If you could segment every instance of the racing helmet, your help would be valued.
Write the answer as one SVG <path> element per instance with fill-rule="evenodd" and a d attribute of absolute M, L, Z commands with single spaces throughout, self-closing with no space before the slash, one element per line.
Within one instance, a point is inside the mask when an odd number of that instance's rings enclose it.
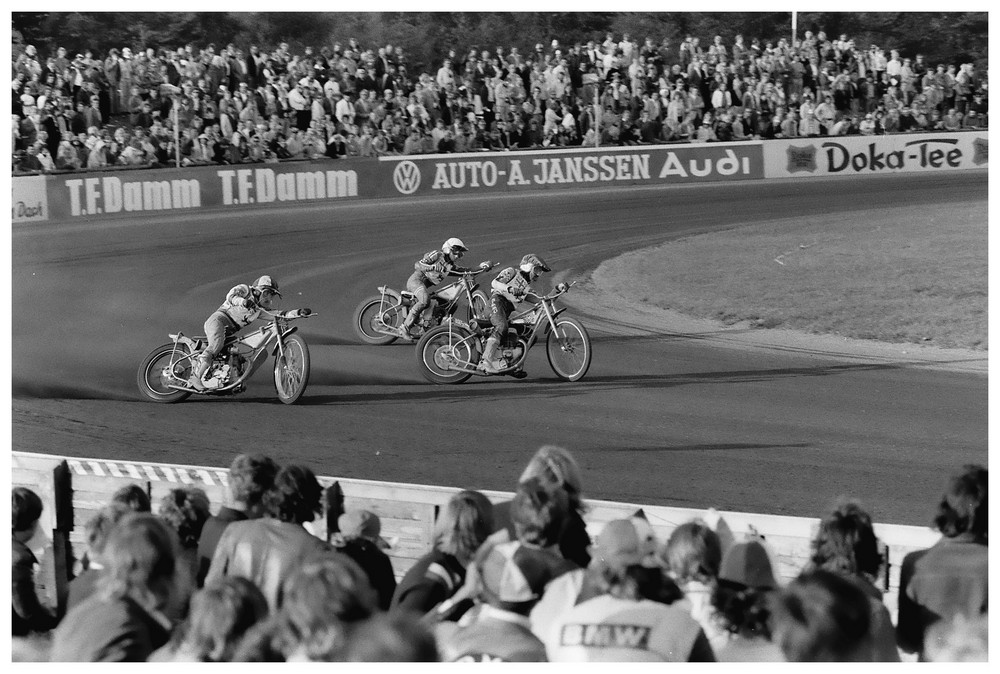
<path fill-rule="evenodd" d="M 533 281 L 542 271 L 546 272 L 551 271 L 550 267 L 537 255 L 529 253 L 522 258 L 519 266 L 521 270 L 528 274 Z"/>
<path fill-rule="evenodd" d="M 446 240 L 442 246 L 443 252 L 450 255 L 457 253 L 461 255 L 468 251 L 468 247 L 457 237 L 453 237 Z"/>
<path fill-rule="evenodd" d="M 257 291 L 269 290 L 276 295 L 281 296 L 277 283 L 268 275 L 263 275 L 255 280 L 252 285 Z"/>

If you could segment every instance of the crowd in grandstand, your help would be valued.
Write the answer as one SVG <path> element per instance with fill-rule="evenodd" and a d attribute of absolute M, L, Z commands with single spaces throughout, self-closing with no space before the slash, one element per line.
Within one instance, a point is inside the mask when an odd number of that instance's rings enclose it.
<path fill-rule="evenodd" d="M 355 40 L 294 55 L 286 42 L 269 51 L 252 44 L 245 52 L 235 44 L 111 49 L 106 56 L 88 50 L 70 57 L 64 46 L 47 55 L 28 44 L 12 61 L 14 172 L 45 172 L 117 166 L 268 162 L 288 159 L 503 150 L 551 147 L 721 141 L 985 128 L 988 118 L 985 75 L 970 64 L 927 63 L 924 56 L 807 31 L 797 45 L 736 36 L 730 44 L 718 35 L 705 43 L 690 35 L 678 45 L 646 37 L 641 45 L 628 34 L 584 42 L 537 44 L 533 52 L 522 54 L 517 47 L 446 52 L 436 72 L 409 72 L 406 54 L 392 46 L 364 48 Z"/>
<path fill-rule="evenodd" d="M 812 541 L 810 558 L 796 578 L 782 582 L 768 541 L 756 534 L 736 538 L 717 512 L 680 524 L 661 542 L 642 512 L 606 523 L 592 542 L 586 529 L 582 471 L 568 450 L 547 444 L 530 459 L 509 502 L 492 503 L 479 491 L 455 493 L 437 516 L 432 547 L 396 581 L 376 513 L 348 509 L 336 519 L 338 533 L 314 535 L 308 528 L 323 508 L 323 489 L 308 467 L 281 465 L 264 455 L 237 455 L 229 469 L 227 504 L 213 510 L 203 490 L 178 486 L 154 504 L 139 484 L 120 489 L 86 524 L 86 548 L 70 586 L 65 614 L 57 615 L 37 597 L 31 569 L 38 560 L 32 546 L 44 504 L 33 491 L 19 486 L 12 493 L 13 654 L 16 661 L 474 661 L 896 661 L 910 653 L 925 661 L 985 661 L 987 655 L 988 475 L 984 467 L 967 466 L 947 482 L 934 523 L 942 538 L 933 547 L 909 553 L 902 561 L 895 625 L 883 597 L 884 563 L 870 513 L 854 501 L 840 501 L 821 521 Z"/>

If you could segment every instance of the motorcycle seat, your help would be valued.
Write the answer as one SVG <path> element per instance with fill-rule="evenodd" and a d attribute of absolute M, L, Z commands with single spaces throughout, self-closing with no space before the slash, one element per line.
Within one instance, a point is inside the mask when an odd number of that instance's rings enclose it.
<path fill-rule="evenodd" d="M 406 298 L 412 299 L 415 298 L 415 294 L 411 292 L 406 290 L 401 290 L 400 293 L 401 297 Z"/>

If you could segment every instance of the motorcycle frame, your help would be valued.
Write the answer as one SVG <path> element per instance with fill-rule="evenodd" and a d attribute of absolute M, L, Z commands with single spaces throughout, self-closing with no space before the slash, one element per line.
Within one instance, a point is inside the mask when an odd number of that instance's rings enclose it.
<path fill-rule="evenodd" d="M 247 347 L 253 349 L 244 358 L 251 364 L 241 376 L 226 386 L 194 392 L 200 393 L 217 394 L 239 392 L 244 383 L 255 373 L 269 356 L 276 354 L 284 355 L 284 340 L 298 330 L 298 326 L 291 327 L 281 325 L 285 318 L 278 314 L 268 314 L 274 317 L 272 321 L 255 331 L 242 335 L 233 335 L 226 338 L 219 356 L 214 357 L 213 362 L 219 360 L 222 354 L 238 343 L 245 344 L 245 340 L 258 332 L 268 332 L 266 339 L 256 347 Z M 171 369 L 178 363 L 186 359 L 193 361 L 195 356 L 202 351 L 198 345 L 204 340 L 196 340 L 179 333 L 168 335 L 174 342 L 176 354 L 181 354 L 175 361 L 172 357 L 170 364 Z M 189 387 L 169 384 L 169 387 L 186 391 L 193 391 Z M 189 352 L 185 355 L 177 347 L 178 343 L 188 346 Z"/>

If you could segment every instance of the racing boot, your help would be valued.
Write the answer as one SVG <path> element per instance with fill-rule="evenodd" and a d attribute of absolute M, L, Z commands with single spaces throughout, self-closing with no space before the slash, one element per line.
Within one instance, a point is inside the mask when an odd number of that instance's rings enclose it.
<path fill-rule="evenodd" d="M 499 345 L 499 337 L 492 335 L 487 340 L 479 367 L 488 374 L 497 374 L 501 369 L 500 364 L 494 359 Z"/>
<path fill-rule="evenodd" d="M 188 385 L 198 391 L 205 391 L 207 388 L 203 382 L 202 378 L 209 366 L 211 361 L 211 355 L 203 352 L 193 359 L 194 363 Z"/>
<path fill-rule="evenodd" d="M 403 323 L 398 330 L 398 335 L 403 338 L 413 341 L 418 339 L 420 335 L 414 334 L 413 324 L 418 316 L 412 310 L 405 318 Z"/>

